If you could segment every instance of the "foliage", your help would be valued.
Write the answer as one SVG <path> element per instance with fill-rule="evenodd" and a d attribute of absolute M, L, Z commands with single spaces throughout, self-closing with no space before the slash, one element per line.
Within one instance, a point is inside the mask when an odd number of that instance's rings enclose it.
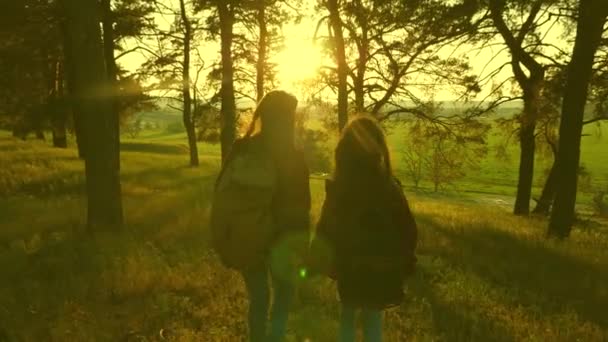
<path fill-rule="evenodd" d="M 1 5 L 10 7 L 5 11 L 1 11 L 0 20 L 0 72 L 4 75 L 0 81 L 0 125 L 7 127 L 19 126 L 27 130 L 33 127 L 43 127 L 48 124 L 48 116 L 29 115 L 46 102 L 48 93 L 53 80 L 52 69 L 53 62 L 61 58 L 62 51 L 60 47 L 62 38 L 54 1 L 23 0 L 11 5 Z"/>
<path fill-rule="evenodd" d="M 408 179 L 410 179 L 414 184 L 415 190 L 418 190 L 421 182 L 425 176 L 425 170 L 428 165 L 428 158 L 429 149 L 427 143 L 422 139 L 411 136 L 410 135 L 408 140 L 404 145 L 402 156 L 404 171 Z"/>
<path fill-rule="evenodd" d="M 297 21 L 302 17 L 297 13 L 297 8 L 302 4 L 302 0 L 289 1 L 285 0 L 264 0 L 246 1 L 239 0 L 231 2 L 231 9 L 234 15 L 234 34 L 233 45 L 234 73 L 235 81 L 238 85 L 236 95 L 241 99 L 246 99 L 257 102 L 257 98 L 253 95 L 256 91 L 256 77 L 258 61 L 262 44 L 265 52 L 263 57 L 264 73 L 264 92 L 277 88 L 278 84 L 276 79 L 277 65 L 273 61 L 273 57 L 284 48 L 284 37 L 282 33 L 283 26 L 292 22 Z M 219 17 L 216 11 L 212 11 L 207 18 L 206 28 L 210 39 L 218 39 L 220 34 L 219 25 Z M 209 75 L 211 80 L 215 82 L 220 81 L 221 67 L 218 63 Z M 217 0 L 199 1 L 199 9 L 203 9 L 217 2 Z M 262 43 L 260 34 L 261 25 L 264 25 L 266 37 Z M 262 8 L 264 13 L 262 23 L 259 14 Z"/>
<path fill-rule="evenodd" d="M 402 151 L 402 157 L 407 175 L 417 188 L 423 179 L 427 179 L 433 184 L 435 192 L 461 178 L 466 175 L 466 171 L 477 168 L 481 159 L 485 157 L 487 150 L 486 136 L 491 126 L 475 119 L 465 119 L 460 122 L 454 122 L 450 125 L 446 125 L 440 118 L 441 107 L 428 107 L 424 119 L 417 118 L 408 124 L 409 131 Z"/>
<path fill-rule="evenodd" d="M 175 121 L 170 123 L 165 127 L 165 133 L 169 134 L 180 133 L 184 131 L 183 123 L 182 123 L 179 121 Z"/>
<path fill-rule="evenodd" d="M 197 105 L 193 114 L 196 121 L 196 125 L 198 134 L 198 140 L 209 143 L 218 143 L 220 138 L 220 129 L 221 125 L 220 118 L 220 111 L 212 105 Z"/>
<path fill-rule="evenodd" d="M 398 113 L 407 113 L 418 114 L 421 103 L 420 94 L 444 85 L 453 85 L 458 93 L 474 93 L 479 91 L 475 78 L 470 73 L 470 67 L 465 56 L 454 58 L 440 58 L 437 52 L 457 41 L 476 27 L 476 20 L 472 17 L 476 9 L 474 2 L 468 1 L 462 3 L 452 4 L 436 1 L 417 1 L 413 2 L 393 1 L 351 1 L 341 3 L 341 18 L 345 31 L 346 46 L 350 95 L 355 104 L 354 111 L 370 113 L 382 119 Z M 334 67 L 322 70 L 323 88 L 335 89 L 337 83 Z M 328 24 L 328 35 L 318 37 L 322 44 L 331 47 L 333 34 Z M 319 8 L 328 5 L 323 1 L 319 1 Z"/>
<path fill-rule="evenodd" d="M 594 193 L 593 198 L 593 207 L 594 211 L 597 215 L 604 216 L 608 216 L 608 203 L 606 200 L 606 195 L 608 194 L 608 190 L 601 190 Z"/>
<path fill-rule="evenodd" d="M 123 124 L 123 131 L 128 134 L 129 138 L 137 138 L 141 132 L 144 128 L 143 124 L 143 120 L 141 115 L 136 114 L 125 124 Z"/>
<path fill-rule="evenodd" d="M 329 173 L 333 165 L 333 151 L 329 148 L 328 144 L 330 140 L 330 136 L 328 128 L 314 125 L 309 115 L 305 114 L 309 111 L 304 109 L 297 113 L 296 130 L 296 144 L 303 151 L 311 173 Z"/>

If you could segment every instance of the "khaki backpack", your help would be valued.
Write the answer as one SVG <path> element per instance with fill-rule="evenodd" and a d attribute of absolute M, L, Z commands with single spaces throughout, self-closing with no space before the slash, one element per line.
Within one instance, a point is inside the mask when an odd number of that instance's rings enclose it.
<path fill-rule="evenodd" d="M 225 266 L 239 270 L 243 270 L 264 263 L 272 240 L 276 231 L 272 211 L 272 202 L 276 191 L 278 174 L 274 164 L 263 145 L 250 140 L 243 143 L 224 167 L 216 184 L 211 213 L 211 222 L 212 244 Z"/>

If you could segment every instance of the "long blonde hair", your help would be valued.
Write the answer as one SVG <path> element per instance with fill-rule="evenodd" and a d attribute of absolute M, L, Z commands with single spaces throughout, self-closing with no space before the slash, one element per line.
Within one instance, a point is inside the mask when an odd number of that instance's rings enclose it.
<path fill-rule="evenodd" d="M 359 115 L 348 124 L 343 131 L 342 136 L 335 151 L 335 170 L 334 179 L 340 188 L 345 192 L 357 191 L 364 188 L 378 190 L 383 188 L 382 184 L 388 184 L 393 176 L 389 151 L 383 131 L 377 121 L 371 116 Z"/>

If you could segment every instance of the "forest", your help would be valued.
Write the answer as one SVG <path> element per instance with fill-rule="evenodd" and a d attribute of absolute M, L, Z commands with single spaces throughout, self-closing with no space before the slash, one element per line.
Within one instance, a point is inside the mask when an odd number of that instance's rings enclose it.
<path fill-rule="evenodd" d="M 394 173 L 403 187 L 418 226 L 417 271 L 406 283 L 405 303 L 384 313 L 385 341 L 608 341 L 608 129 L 608 3 L 600 0 L 13 0 L 0 2 L 0 300 L 0 342 L 27 341 L 242 341 L 247 335 L 247 291 L 239 275 L 223 266 L 211 247 L 209 220 L 216 179 L 234 144 L 247 130 L 256 106 L 270 90 L 283 89 L 298 97 L 294 137 L 309 166 L 312 203 L 311 236 L 325 197 L 324 182 L 335 169 L 334 150 L 345 126 L 359 114 L 376 118 L 387 137 Z M 285 341 L 337 341 L 339 309 L 335 283 L 322 276 L 298 279 Z"/>

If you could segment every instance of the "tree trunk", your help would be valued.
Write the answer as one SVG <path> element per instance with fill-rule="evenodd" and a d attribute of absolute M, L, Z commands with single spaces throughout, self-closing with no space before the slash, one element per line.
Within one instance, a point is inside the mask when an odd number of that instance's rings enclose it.
<path fill-rule="evenodd" d="M 29 113 L 30 116 L 27 118 L 26 125 L 26 132 L 34 132 L 36 139 L 44 141 L 45 140 L 44 127 L 44 122 L 46 118 L 46 106 L 43 104 L 34 105 Z"/>
<path fill-rule="evenodd" d="M 338 121 L 340 132 L 346 126 L 348 119 L 348 104 L 347 81 L 347 68 L 344 37 L 343 36 L 342 23 L 338 4 L 338 0 L 328 0 L 327 5 L 329 12 L 329 18 L 333 33 L 333 38 L 335 49 L 335 57 L 337 66 L 338 86 Z"/>
<path fill-rule="evenodd" d="M 74 126 L 73 128 L 77 146 L 79 158 L 85 160 L 85 149 L 83 121 L 81 118 L 79 113 L 76 109 L 76 102 L 75 98 L 76 89 L 74 75 L 75 75 L 74 64 L 71 58 L 72 45 L 68 29 L 66 20 L 61 20 L 60 25 L 63 46 L 64 58 L 64 70 L 67 83 L 68 96 L 65 96 L 64 100 L 66 105 L 70 107 Z"/>
<path fill-rule="evenodd" d="M 83 120 L 80 115 L 75 108 L 75 104 L 73 104 L 74 98 L 69 101 L 72 102 L 72 116 L 74 127 L 74 135 L 75 135 L 79 158 L 84 160 L 86 156 L 86 145 L 84 135 L 84 125 Z M 71 98 L 73 93 L 71 91 Z"/>
<path fill-rule="evenodd" d="M 554 161 L 549 174 L 544 185 L 541 195 L 533 212 L 535 214 L 546 216 L 550 213 L 550 209 L 553 202 L 557 186 L 558 186 L 556 175 L 557 170 L 556 166 L 556 162 Z"/>
<path fill-rule="evenodd" d="M 258 58 L 256 68 L 256 79 L 257 101 L 260 102 L 264 94 L 265 69 L 266 63 L 267 45 L 268 35 L 266 21 L 265 6 L 265 0 L 258 0 L 258 10 L 257 17 L 259 29 L 258 52 Z"/>
<path fill-rule="evenodd" d="M 540 100 L 545 74 L 544 67 L 534 59 L 533 55 L 522 47 L 527 33 L 527 25 L 533 23 L 542 9 L 542 1 L 532 2 L 531 8 L 526 20 L 516 37 L 506 23 L 503 14 L 507 7 L 507 3 L 503 0 L 489 0 L 490 15 L 495 26 L 508 48 L 511 55 L 511 65 L 515 79 L 523 91 L 524 109 L 520 121 L 520 161 L 516 199 L 514 209 L 514 215 L 528 215 L 530 211 L 530 202 L 534 171 L 535 141 L 535 132 Z M 522 63 L 528 71 L 529 75 L 523 70 Z"/>
<path fill-rule="evenodd" d="M 361 30 L 361 39 L 359 44 L 357 44 L 358 49 L 357 68 L 355 77 L 353 81 L 355 100 L 355 111 L 358 113 L 364 113 L 365 111 L 364 91 L 365 79 L 365 74 L 369 52 L 368 24 L 364 7 L 360 0 L 355 1 L 355 3 L 358 7 L 357 16 L 357 22 Z"/>
<path fill-rule="evenodd" d="M 222 73 L 221 102 L 221 147 L 222 161 L 224 161 L 228 155 L 236 138 L 236 108 L 234 90 L 234 83 L 232 51 L 233 29 L 234 15 L 232 10 L 225 1 L 218 1 L 218 8 L 220 21 L 221 47 Z"/>
<path fill-rule="evenodd" d="M 67 131 L 66 124 L 67 118 L 64 107 L 58 104 L 58 108 L 53 108 L 54 114 L 53 112 L 54 117 L 52 121 L 52 132 L 53 146 L 57 148 L 67 148 Z"/>
<path fill-rule="evenodd" d="M 528 215 L 530 212 L 530 203 L 533 183 L 536 136 L 535 138 L 536 125 L 539 109 L 540 93 L 544 76 L 544 75 L 531 75 L 522 86 L 524 89 L 524 108 L 520 124 L 520 158 L 518 180 L 517 192 L 514 210 L 514 215 Z"/>
<path fill-rule="evenodd" d="M 111 6 L 111 0 L 102 0 L 101 4 L 102 8 L 102 17 L 103 39 L 104 56 L 107 74 L 109 82 L 109 93 L 105 96 L 109 96 L 109 100 L 111 104 L 112 114 L 109 123 L 111 126 L 112 138 L 110 142 L 113 149 L 120 150 L 120 129 L 119 114 L 118 91 L 118 69 L 114 53 L 115 51 L 115 45 L 114 40 L 115 38 L 113 25 L 114 23 L 114 15 Z M 119 153 L 114 156 L 113 164 L 120 171 L 120 155 Z"/>
<path fill-rule="evenodd" d="M 63 78 L 64 74 L 63 65 L 61 61 L 57 61 L 55 64 L 55 72 L 52 101 L 50 107 L 52 128 L 53 146 L 59 148 L 67 148 L 67 130 L 66 126 L 67 122 L 67 118 L 66 109 L 64 105 L 64 91 L 63 87 L 64 82 Z"/>
<path fill-rule="evenodd" d="M 190 153 L 190 166 L 195 167 L 199 165 L 198 149 L 194 121 L 192 115 L 192 100 L 190 90 L 191 86 L 190 73 L 190 59 L 192 36 L 192 27 L 186 11 L 184 0 L 180 0 L 180 13 L 184 27 L 184 47 L 183 52 L 184 56 L 182 67 L 182 86 L 183 108 L 183 122 L 186 130 Z"/>
<path fill-rule="evenodd" d="M 557 181 L 560 185 L 557 190 L 549 224 L 548 235 L 560 238 L 565 238 L 569 236 L 575 219 L 575 207 L 577 192 L 578 171 L 580 160 L 580 146 L 584 115 L 584 111 L 588 93 L 588 87 L 591 77 L 594 57 L 599 45 L 608 13 L 608 9 L 602 1 L 588 0 L 580 0 L 579 5 L 579 15 L 577 25 L 577 32 L 571 60 L 567 72 L 567 77 L 562 106 L 557 163 Z"/>
<path fill-rule="evenodd" d="M 104 55 L 99 22 L 98 4 L 96 0 L 62 0 L 68 36 L 69 48 L 65 51 L 67 59 L 72 65 L 67 69 L 73 74 L 69 77 L 73 82 L 72 86 L 77 116 L 81 118 L 85 150 L 85 165 L 87 200 L 87 222 L 89 231 L 117 229 L 123 225 L 123 219 L 119 171 L 115 162 L 119 157 L 119 151 L 114 141 L 117 134 L 113 116 L 115 114 L 110 99 L 106 96 L 100 96 L 99 89 L 107 89 L 109 81 L 105 66 Z"/>
<path fill-rule="evenodd" d="M 514 214 L 519 215 L 528 215 L 529 211 L 531 195 L 531 190 L 533 182 L 534 161 L 535 149 L 535 124 L 522 124 L 520 130 L 520 155 L 517 190 L 516 199 L 514 209 Z"/>

